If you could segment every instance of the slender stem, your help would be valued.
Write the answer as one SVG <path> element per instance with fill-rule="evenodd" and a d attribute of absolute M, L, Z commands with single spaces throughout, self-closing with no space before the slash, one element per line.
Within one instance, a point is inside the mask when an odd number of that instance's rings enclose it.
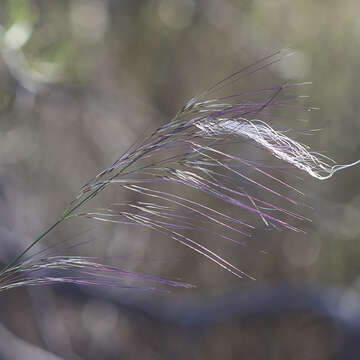
<path fill-rule="evenodd" d="M 17 256 L 4 267 L 0 272 L 0 276 L 7 270 L 18 262 L 26 253 L 42 239 L 51 231 L 55 228 L 62 222 L 77 209 L 82 205 L 88 200 L 93 197 L 100 191 L 109 183 L 107 182 L 105 183 L 104 183 L 98 188 L 93 191 L 87 196 L 79 202 L 79 203 L 65 211 L 61 218 L 48 228 L 35 240 L 28 246 Z M 119 174 L 114 175 L 109 181 L 113 178 Z"/>
<path fill-rule="evenodd" d="M 88 195 L 85 197 L 78 203 L 72 207 L 68 208 L 61 217 L 61 218 L 48 228 L 35 240 L 29 245 L 17 256 L 4 267 L 0 272 L 0 277 L 7 270 L 14 265 L 34 246 L 50 232 L 55 228 L 67 218 L 76 210 L 86 202 L 90 199 L 94 197 L 99 192 L 105 188 L 111 181 L 122 173 L 137 160 L 137 157 L 131 161 L 118 172 L 112 176 L 105 182 L 102 183 L 99 187 L 94 190 Z"/>
<path fill-rule="evenodd" d="M 0 271 L 0 275 L 2 275 L 4 272 L 17 263 L 20 258 L 24 255 L 37 243 L 43 238 L 52 230 L 64 220 L 64 218 L 62 217 L 55 223 L 51 226 L 45 231 L 33 242 L 28 246 L 17 256 L 11 261 Z"/>
<path fill-rule="evenodd" d="M 103 182 L 99 187 L 93 190 L 90 194 L 85 197 L 78 203 L 72 207 L 69 207 L 64 213 L 58 221 L 57 221 L 47 229 L 35 240 L 29 245 L 17 256 L 4 267 L 0 272 L 0 277 L 7 270 L 14 265 L 34 246 L 50 232 L 55 228 L 67 218 L 76 210 L 86 202 L 97 195 L 97 193 L 104 189 L 111 181 L 122 173 L 128 168 L 136 161 L 142 156 L 148 152 L 146 151 L 136 156 L 134 159 L 133 159 L 118 172 L 110 177 L 107 181 Z M 156 144 L 161 141 L 159 141 L 154 144 Z"/>

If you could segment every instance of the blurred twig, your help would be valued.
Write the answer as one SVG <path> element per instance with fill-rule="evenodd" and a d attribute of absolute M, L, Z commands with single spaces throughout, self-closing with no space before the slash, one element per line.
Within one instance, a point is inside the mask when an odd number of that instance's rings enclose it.
<path fill-rule="evenodd" d="M 202 296 L 178 300 L 152 293 L 148 295 L 132 293 L 115 296 L 111 291 L 92 287 L 61 286 L 56 289 L 80 300 L 92 298 L 109 302 L 126 311 L 144 316 L 156 324 L 170 326 L 186 333 L 191 332 L 195 334 L 206 332 L 221 324 L 229 322 L 241 323 L 245 321 L 251 321 L 300 313 L 307 313 L 329 322 L 332 326 L 336 341 L 335 347 L 337 359 L 357 359 L 360 352 L 360 301 L 352 291 L 352 306 L 344 308 L 344 300 L 348 294 L 346 290 L 338 288 L 329 288 L 316 284 L 309 286 L 294 286 L 287 284 L 280 285 L 255 287 L 247 290 L 239 290 L 223 295 L 210 298 Z"/>

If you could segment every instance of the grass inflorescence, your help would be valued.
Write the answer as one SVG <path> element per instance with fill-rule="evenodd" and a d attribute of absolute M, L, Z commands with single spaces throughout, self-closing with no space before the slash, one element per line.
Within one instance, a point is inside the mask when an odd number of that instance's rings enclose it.
<path fill-rule="evenodd" d="M 73 283 L 77 284 L 123 286 L 121 280 L 125 277 L 169 285 L 189 287 L 189 284 L 161 279 L 96 263 L 91 258 L 50 256 L 23 261 L 24 256 L 50 232 L 64 221 L 75 216 L 81 216 L 112 223 L 140 225 L 154 230 L 193 250 L 238 277 L 254 278 L 196 239 L 196 232 L 211 232 L 212 236 L 242 244 L 242 238 L 251 237 L 259 219 L 265 227 L 302 231 L 294 222 L 309 220 L 297 210 L 303 203 L 299 199 L 303 194 L 278 173 L 293 168 L 321 180 L 329 178 L 337 171 L 356 164 L 337 165 L 329 158 L 310 150 L 308 146 L 290 137 L 290 132 L 270 126 L 268 121 L 297 97 L 283 97 L 284 92 L 309 83 L 282 84 L 274 87 L 223 96 L 215 96 L 218 92 L 242 78 L 255 73 L 283 59 L 283 53 L 278 51 L 234 73 L 187 102 L 171 121 L 161 126 L 148 136 L 134 144 L 111 165 L 86 184 L 60 218 L 44 232 L 0 272 L 0 291 L 18 286 L 57 283 Z M 110 185 L 139 194 L 141 200 L 110 204 L 106 209 L 82 212 L 81 207 Z M 239 155 L 239 146 L 244 143 L 251 144 L 270 155 L 277 164 L 271 165 Z M 199 201 L 189 194 L 188 190 L 219 201 L 223 206 L 213 206 L 211 202 Z M 227 206 L 242 212 L 226 211 Z M 296 195 L 292 198 L 287 192 L 291 192 Z M 248 100 L 254 96 L 257 100 Z"/>

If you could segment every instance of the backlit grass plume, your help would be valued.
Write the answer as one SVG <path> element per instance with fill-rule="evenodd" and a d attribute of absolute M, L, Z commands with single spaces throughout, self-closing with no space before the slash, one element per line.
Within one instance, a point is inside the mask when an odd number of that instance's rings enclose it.
<path fill-rule="evenodd" d="M 88 258 L 49 256 L 34 260 L 23 261 L 23 257 L 36 244 L 63 221 L 76 215 L 114 223 L 140 225 L 157 231 L 175 241 L 190 248 L 238 277 L 253 278 L 196 239 L 198 233 L 208 233 L 213 237 L 242 244 L 245 239 L 251 236 L 260 221 L 264 226 L 295 231 L 302 231 L 295 223 L 307 220 L 301 213 L 301 192 L 285 181 L 282 172 L 292 168 L 321 180 L 329 178 L 337 171 L 356 164 L 336 165 L 331 159 L 310 150 L 308 146 L 291 137 L 291 132 L 274 128 L 269 124 L 283 108 L 287 109 L 294 97 L 286 96 L 285 91 L 308 83 L 285 84 L 275 87 L 225 96 L 217 96 L 218 92 L 243 77 L 248 76 L 280 61 L 284 55 L 279 51 L 256 62 L 234 73 L 186 103 L 173 119 L 139 142 L 134 144 L 111 165 L 86 184 L 59 220 L 42 234 L 0 272 L 0 291 L 22 285 L 31 285 L 47 283 L 69 283 L 119 286 L 125 276 L 175 286 L 189 286 L 188 284 L 159 279 L 96 263 Z M 109 186 L 116 186 L 123 190 L 137 193 L 140 200 L 112 204 L 106 209 L 83 213 L 79 211 L 83 205 Z M 244 149 L 244 144 L 266 153 L 277 162 L 268 166 L 267 162 L 250 159 L 239 151 Z M 47 273 L 50 269 L 55 275 L 50 277 Z M 66 275 L 56 276 L 58 270 Z"/>

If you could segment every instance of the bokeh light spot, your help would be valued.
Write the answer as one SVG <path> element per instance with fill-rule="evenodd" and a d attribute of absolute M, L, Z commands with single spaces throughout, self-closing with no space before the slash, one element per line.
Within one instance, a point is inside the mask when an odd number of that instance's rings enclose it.
<path fill-rule="evenodd" d="M 192 22 L 193 18 L 195 14 L 195 4 L 193 0 L 185 0 L 181 1 L 177 0 L 163 0 L 159 2 L 158 9 L 158 14 L 163 23 L 170 28 L 177 30 L 181 30 L 189 26 Z"/>

